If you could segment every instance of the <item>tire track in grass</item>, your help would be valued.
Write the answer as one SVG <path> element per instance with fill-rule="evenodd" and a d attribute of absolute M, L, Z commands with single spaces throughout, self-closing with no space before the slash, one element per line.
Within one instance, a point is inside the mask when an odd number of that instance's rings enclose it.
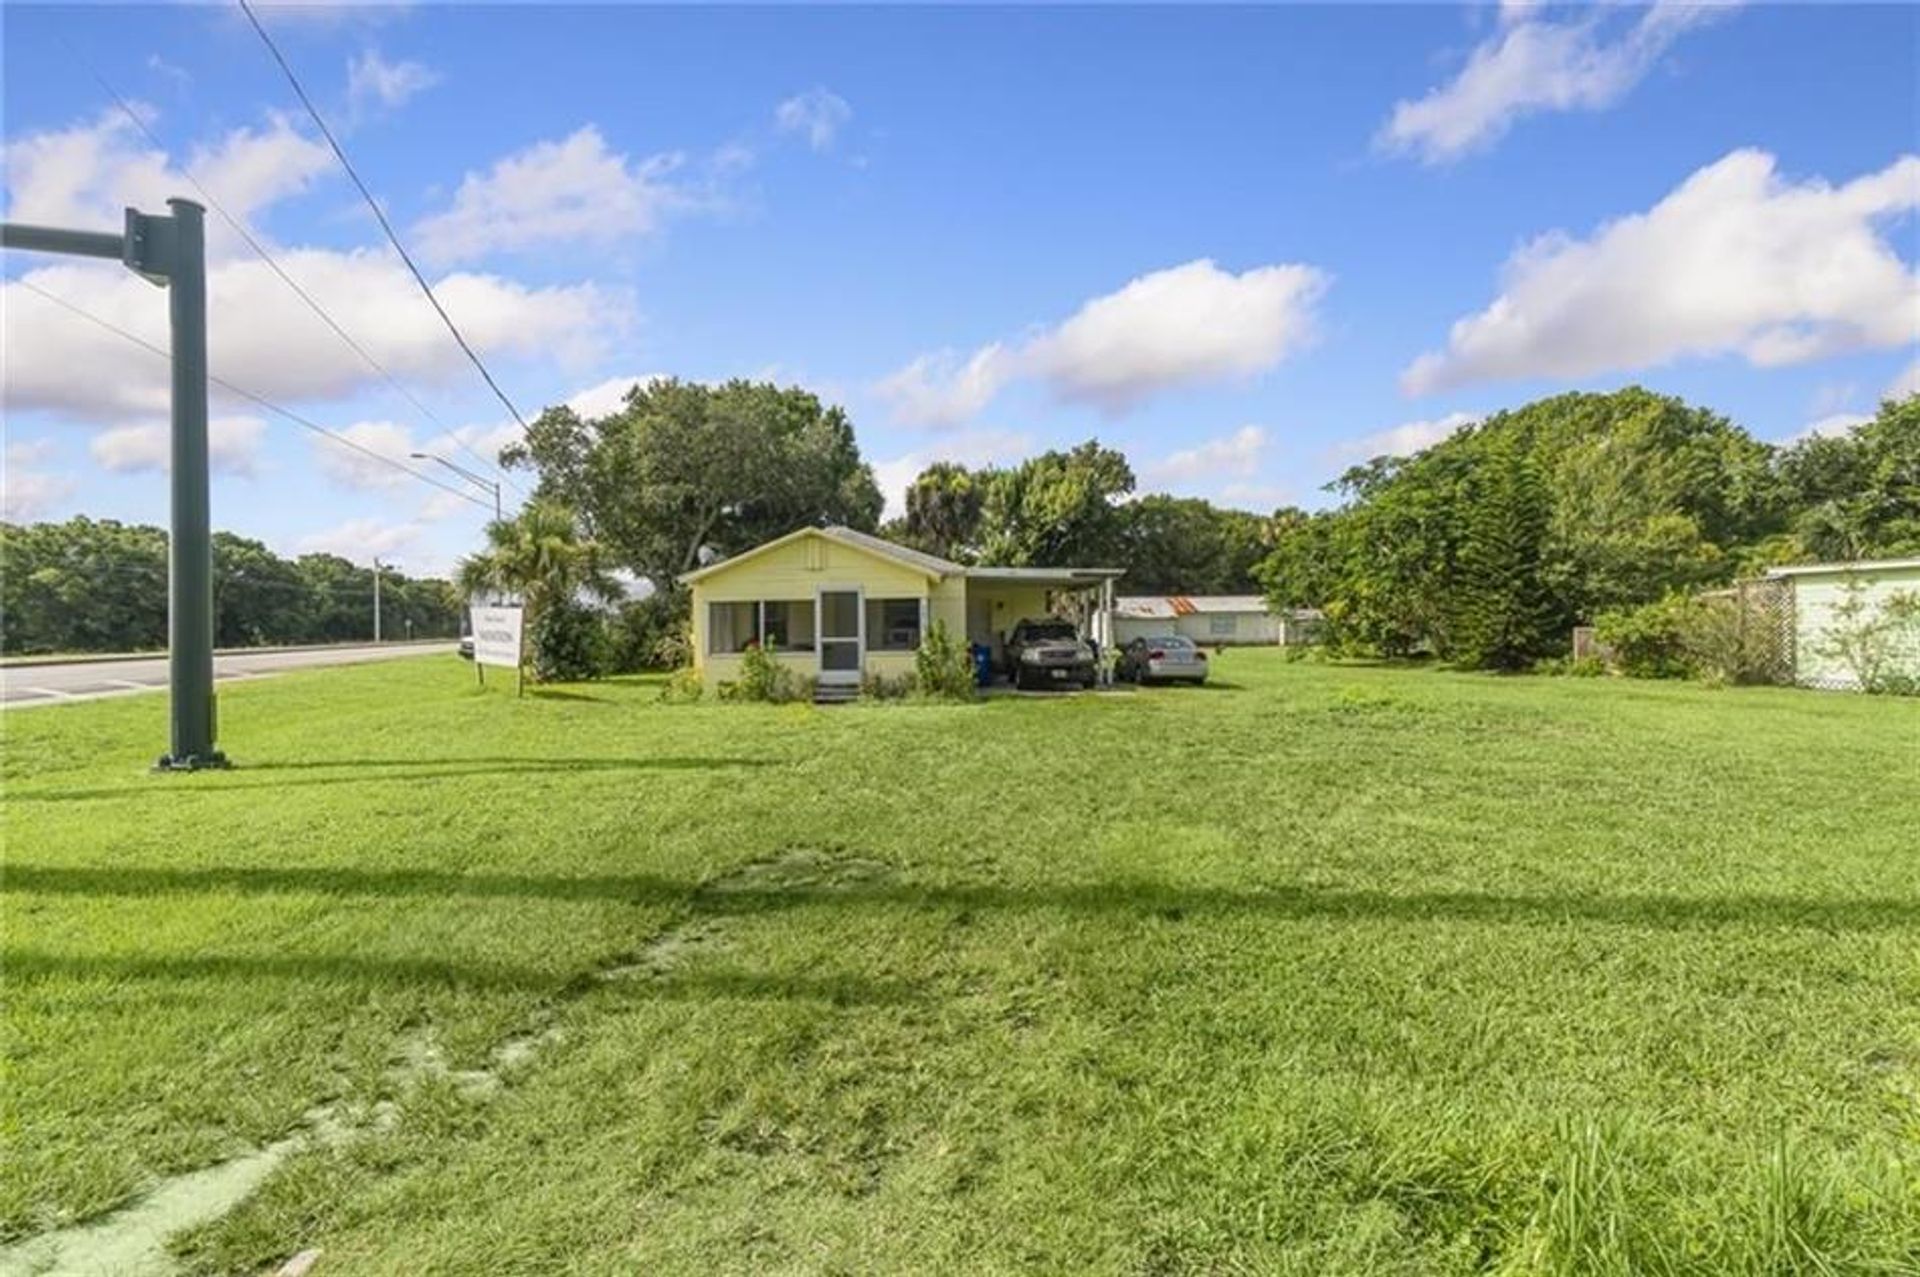
<path fill-rule="evenodd" d="M 612 982 L 664 978 L 726 942 L 728 915 L 744 899 L 792 888 L 836 889 L 892 875 L 892 866 L 839 852 L 789 848 L 742 864 L 696 888 L 682 914 L 655 931 L 637 949 L 615 956 L 567 984 L 558 998 L 537 1009 L 524 1026 L 491 1049 L 488 1067 L 462 1071 L 451 1068 L 430 1025 L 418 1027 L 399 1038 L 387 1079 L 392 1092 L 401 1097 L 429 1082 L 447 1081 L 468 1098 L 491 1100 L 565 1034 L 556 1023 L 565 1007 Z M 292 1133 L 214 1164 L 168 1177 L 136 1200 L 104 1216 L 45 1232 L 0 1248 L 0 1277 L 37 1277 L 52 1273 L 156 1277 L 178 1270 L 167 1245 L 174 1236 L 217 1221 L 241 1205 L 288 1159 L 304 1149 L 338 1147 L 363 1136 L 389 1131 L 400 1121 L 400 1104 L 385 1097 L 367 1107 L 336 1103 L 311 1108 Z"/>

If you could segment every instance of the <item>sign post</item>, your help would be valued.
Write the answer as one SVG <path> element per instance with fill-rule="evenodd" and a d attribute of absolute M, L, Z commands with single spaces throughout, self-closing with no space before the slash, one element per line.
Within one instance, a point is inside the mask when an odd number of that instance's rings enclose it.
<path fill-rule="evenodd" d="M 516 605 L 477 607 L 472 608 L 475 665 L 478 672 L 486 665 L 513 668 L 518 673 L 523 669 L 522 652 L 523 608 Z M 525 690 L 521 674 L 521 691 Z M 480 673 L 481 681 L 484 686 L 484 674 Z"/>

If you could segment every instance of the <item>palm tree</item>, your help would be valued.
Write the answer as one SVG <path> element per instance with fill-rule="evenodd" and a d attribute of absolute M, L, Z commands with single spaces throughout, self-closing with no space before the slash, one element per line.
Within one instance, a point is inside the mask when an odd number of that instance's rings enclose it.
<path fill-rule="evenodd" d="M 567 602 L 586 592 L 607 601 L 619 597 L 620 588 L 604 565 L 604 555 L 596 542 L 580 535 L 573 509 L 557 502 L 536 500 L 525 506 L 515 517 L 490 523 L 486 529 L 487 549 L 461 560 L 456 573 L 457 585 L 467 597 L 488 593 L 512 593 L 521 597 L 529 626 L 548 605 Z"/>

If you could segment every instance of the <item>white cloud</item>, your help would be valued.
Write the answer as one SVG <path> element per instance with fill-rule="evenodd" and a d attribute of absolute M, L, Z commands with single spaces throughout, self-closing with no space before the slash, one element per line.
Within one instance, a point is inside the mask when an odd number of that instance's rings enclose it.
<path fill-rule="evenodd" d="M 1608 34 L 1618 10 L 1603 8 L 1558 22 L 1539 19 L 1537 4 L 1501 4 L 1502 29 L 1474 49 L 1458 76 L 1419 99 L 1399 101 L 1376 141 L 1385 149 L 1416 152 L 1429 164 L 1450 161 L 1495 142 L 1519 117 L 1544 111 L 1600 110 L 1615 104 L 1643 79 L 1679 35 L 1733 7 L 1690 0 L 1655 0 L 1615 39 Z"/>
<path fill-rule="evenodd" d="M 929 466 L 939 461 L 953 462 L 972 468 L 1007 464 L 1022 459 L 1034 451 L 1037 442 L 1026 433 L 992 429 L 966 431 L 944 436 L 931 445 L 873 465 L 876 482 L 886 500 L 885 517 L 892 518 L 905 514 L 905 495 L 913 480 Z"/>
<path fill-rule="evenodd" d="M 115 109 L 93 121 L 9 140 L 4 150 L 9 219 L 40 224 L 119 230 L 127 205 L 164 214 L 166 198 L 191 191 L 191 186 L 165 153 L 152 148 L 124 115 Z M 308 189 L 333 163 L 325 144 L 300 134 L 286 117 L 275 115 L 262 128 L 233 128 L 212 145 L 198 147 L 186 166 L 234 217 L 246 222 L 256 211 Z M 249 251 L 220 217 L 209 216 L 207 224 L 209 258 L 217 260 Z M 136 103 L 132 108 L 151 118 L 152 109 Z"/>
<path fill-rule="evenodd" d="M 1140 472 L 1143 482 L 1153 484 L 1182 483 L 1225 475 L 1248 478 L 1256 473 L 1269 441 L 1268 432 L 1260 426 L 1246 425 L 1230 435 L 1209 440 L 1143 465 Z"/>
<path fill-rule="evenodd" d="M 362 517 L 348 520 L 333 527 L 300 538 L 296 546 L 299 553 L 326 553 L 335 554 L 365 566 L 376 556 L 386 559 L 408 549 L 418 543 L 425 529 L 419 521 L 387 522 L 374 517 Z"/>
<path fill-rule="evenodd" d="M 362 421 L 333 432 L 357 446 L 350 447 L 321 436 L 314 436 L 311 441 L 314 459 L 321 472 L 336 483 L 349 488 L 375 490 L 395 487 L 413 481 L 405 471 L 416 468 L 410 454 L 417 449 L 409 428 L 403 424 L 386 421 Z"/>
<path fill-rule="evenodd" d="M 27 523 L 40 519 L 73 493 L 76 484 L 65 475 L 32 468 L 34 462 L 44 455 L 39 449 L 24 449 L 10 446 L 6 451 L 4 467 L 0 467 L 0 520 L 17 523 Z"/>
<path fill-rule="evenodd" d="M 889 402 L 897 419 L 925 425 L 954 426 L 977 416 L 1015 373 L 1018 359 L 1003 345 L 993 342 L 962 361 L 958 353 L 950 350 L 921 355 L 877 383 L 874 390 Z"/>
<path fill-rule="evenodd" d="M 823 88 L 814 88 L 780 102 L 775 109 L 775 125 L 780 132 L 803 134 L 812 150 L 823 151 L 832 147 L 840 130 L 851 120 L 853 112 L 846 100 Z"/>
<path fill-rule="evenodd" d="M 1858 413 L 1835 413 L 1815 421 L 1785 441 L 1791 443 L 1810 438 L 1838 438 L 1847 436 L 1856 428 L 1874 419 L 1871 415 Z"/>
<path fill-rule="evenodd" d="M 1757 367 L 1784 365 L 1865 348 L 1909 345 L 1920 339 L 1920 274 L 1901 260 L 1876 223 L 1920 206 L 1920 157 L 1906 155 L 1885 169 L 1836 188 L 1816 178 L 1796 184 L 1779 177 L 1771 154 L 1741 149 L 1696 172 L 1649 211 L 1606 224 L 1584 241 L 1558 233 L 1543 236 L 1517 250 L 1503 269 L 1503 291 L 1488 308 L 1453 324 L 1446 351 L 1424 354 L 1402 374 L 1403 389 L 1418 394 L 1490 379 L 1581 376 L 1655 366 L 1681 357 L 1738 354 Z"/>
<path fill-rule="evenodd" d="M 165 362 L 11 282 L 0 286 L 0 304 L 9 320 L 0 336 L 10 410 L 41 409 L 79 418 L 122 420 L 159 415 L 168 409 L 168 374 Z M 340 398 L 382 380 L 261 262 L 231 261 L 209 270 L 211 371 L 256 394 L 283 401 Z M 281 265 L 369 352 L 402 381 L 445 381 L 470 374 L 465 359 L 398 260 L 380 251 L 300 249 L 280 252 Z M 534 289 L 495 275 L 454 273 L 435 281 L 435 291 L 482 356 L 547 357 L 569 364 L 586 364 L 599 356 L 606 341 L 628 323 L 630 302 L 588 284 Z M 164 294 L 119 266 L 61 265 L 34 270 L 26 279 L 163 349 L 168 343 Z"/>
<path fill-rule="evenodd" d="M 441 78 L 437 72 L 421 63 L 405 60 L 390 63 L 375 49 L 370 48 L 351 60 L 348 67 L 348 94 L 350 109 L 357 117 L 375 108 L 396 109 L 417 94 L 439 83 Z"/>
<path fill-rule="evenodd" d="M 652 373 L 612 377 L 574 393 L 563 402 L 583 419 L 593 419 L 609 415 L 622 410 L 627 391 L 636 384 L 649 384 L 654 381 L 667 379 L 665 374 Z"/>
<path fill-rule="evenodd" d="M 610 150 L 598 129 L 589 124 L 561 141 L 543 141 L 498 161 L 488 173 L 468 172 L 446 211 L 423 219 L 414 229 L 422 253 L 440 262 L 461 261 L 553 242 L 605 244 L 647 235 L 657 230 L 668 215 L 699 205 L 700 198 L 669 178 L 684 162 L 679 154 L 663 154 L 636 161 Z"/>
<path fill-rule="evenodd" d="M 446 491 L 433 491 L 422 502 L 418 509 L 417 520 L 424 522 L 435 522 L 459 515 L 465 515 L 476 509 L 471 502 L 458 493 Z"/>
<path fill-rule="evenodd" d="M 99 433 L 89 443 L 89 452 L 97 463 L 109 471 L 125 473 L 149 471 L 165 473 L 170 467 L 171 428 L 168 422 L 149 422 L 117 427 Z M 254 476 L 266 422 L 251 416 L 213 417 L 208 424 L 209 465 L 212 471 L 247 477 Z"/>
<path fill-rule="evenodd" d="M 1163 390 L 1196 383 L 1248 378 L 1268 370 L 1312 340 L 1316 305 L 1330 281 L 1324 272 L 1302 264 L 1255 267 L 1237 275 L 1201 259 L 1138 277 L 1115 292 L 1087 301 L 1071 318 L 1016 345 L 985 345 L 964 361 L 951 352 L 920 356 L 875 386 L 901 419 L 930 424 L 952 424 L 977 414 L 1008 383 L 1018 378 L 1037 378 L 1057 399 L 1091 405 L 1110 415 L 1121 414 Z"/>
<path fill-rule="evenodd" d="M 1439 443 L 1465 427 L 1476 424 L 1482 419 L 1479 413 L 1455 412 L 1436 419 L 1411 421 L 1338 444 L 1333 451 L 1337 454 L 1351 457 L 1408 456 Z"/>
<path fill-rule="evenodd" d="M 51 459 L 57 449 L 56 442 L 48 437 L 34 440 L 18 440 L 7 443 L 3 455 L 6 466 L 34 466 Z"/>
<path fill-rule="evenodd" d="M 1228 507 L 1259 512 L 1269 512 L 1282 505 L 1291 503 L 1295 498 L 1292 489 L 1286 484 L 1252 480 L 1242 480 L 1224 484 L 1215 495 L 1216 502 Z"/>

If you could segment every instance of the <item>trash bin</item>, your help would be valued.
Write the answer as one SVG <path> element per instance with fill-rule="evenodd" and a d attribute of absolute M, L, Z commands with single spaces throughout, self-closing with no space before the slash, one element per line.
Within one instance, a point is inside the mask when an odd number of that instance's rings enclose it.
<path fill-rule="evenodd" d="M 992 678 L 992 663 L 991 650 L 988 645 L 975 643 L 971 649 L 975 675 L 977 685 L 983 687 L 988 686 Z"/>

